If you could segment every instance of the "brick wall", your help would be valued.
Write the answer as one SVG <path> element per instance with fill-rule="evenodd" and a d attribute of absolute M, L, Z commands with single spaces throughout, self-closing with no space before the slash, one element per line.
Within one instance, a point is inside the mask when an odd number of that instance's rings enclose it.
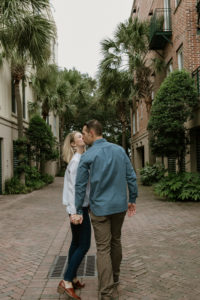
<path fill-rule="evenodd" d="M 171 10 L 172 33 L 171 42 L 167 43 L 164 49 L 155 51 L 153 50 L 149 51 L 148 58 L 150 62 L 153 57 L 162 58 L 166 65 L 171 62 L 174 70 L 178 68 L 178 53 L 179 49 L 182 49 L 183 57 L 183 67 L 191 73 L 200 66 L 200 33 L 197 29 L 197 12 L 196 8 L 197 0 L 180 0 L 179 4 L 175 8 L 175 0 L 170 0 L 169 2 Z M 137 148 L 136 143 L 146 144 L 144 137 L 147 139 L 147 129 L 146 131 L 149 116 L 146 110 L 145 104 L 143 99 L 140 100 L 137 106 L 138 111 L 136 114 L 136 134 L 131 138 L 136 151 Z M 135 0 L 133 3 L 133 11 L 132 16 L 133 18 L 137 17 L 141 20 L 150 20 L 156 8 L 164 8 L 164 0 Z M 161 73 L 152 74 L 151 79 L 153 82 L 153 93 L 155 95 L 166 75 L 166 72 Z M 144 156 L 149 157 L 149 152 Z M 195 125 L 200 127 L 200 123 Z M 149 151 L 148 146 L 145 151 Z"/>

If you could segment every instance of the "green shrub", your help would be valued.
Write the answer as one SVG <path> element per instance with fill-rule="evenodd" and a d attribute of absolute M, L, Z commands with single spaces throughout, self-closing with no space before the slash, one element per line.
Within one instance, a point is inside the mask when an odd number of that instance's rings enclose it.
<path fill-rule="evenodd" d="M 27 185 L 27 181 L 36 181 L 41 179 L 41 175 L 37 168 L 35 167 L 26 166 L 25 173 L 26 183 Z"/>
<path fill-rule="evenodd" d="M 41 174 L 41 179 L 45 184 L 49 184 L 53 182 L 54 181 L 54 177 L 51 175 L 47 174 L 43 174 L 42 176 Z"/>
<path fill-rule="evenodd" d="M 195 173 L 188 173 L 184 173 L 174 174 L 170 174 L 162 179 L 160 182 L 155 185 L 155 192 L 160 196 L 165 197 L 169 200 L 174 201 L 200 201 L 200 175 Z"/>
<path fill-rule="evenodd" d="M 19 177 L 18 179 L 15 175 L 14 177 L 5 181 L 5 189 L 4 194 L 25 194 L 32 191 L 32 189 L 31 188 L 24 185 L 20 182 Z"/>
<path fill-rule="evenodd" d="M 31 191 L 39 189 L 43 187 L 48 184 L 52 183 L 54 179 L 54 177 L 48 174 L 41 175 L 37 168 L 35 167 L 26 166 L 25 169 L 25 185 L 22 184 L 17 176 L 12 177 L 14 178 L 8 179 L 5 183 L 5 190 L 4 194 L 23 194 L 31 192 Z"/>
<path fill-rule="evenodd" d="M 54 177 L 48 174 L 43 174 L 42 176 L 36 167 L 27 167 L 26 170 L 26 184 L 29 188 L 30 187 L 35 190 L 35 189 L 39 189 L 48 184 L 52 183 L 54 179 Z"/>
<path fill-rule="evenodd" d="M 34 181 L 29 180 L 27 183 L 27 186 L 31 188 L 32 190 L 36 190 L 41 188 L 45 186 L 47 184 L 41 180 L 34 180 L 36 181 L 32 180 Z"/>
<path fill-rule="evenodd" d="M 163 178 L 166 171 L 163 165 L 157 163 L 152 166 L 151 166 L 147 164 L 144 168 L 140 169 L 140 178 L 143 185 L 149 186 L 156 182 L 157 182 L 162 178 Z"/>
<path fill-rule="evenodd" d="M 57 174 L 55 175 L 59 177 L 64 177 L 66 168 L 61 168 Z"/>

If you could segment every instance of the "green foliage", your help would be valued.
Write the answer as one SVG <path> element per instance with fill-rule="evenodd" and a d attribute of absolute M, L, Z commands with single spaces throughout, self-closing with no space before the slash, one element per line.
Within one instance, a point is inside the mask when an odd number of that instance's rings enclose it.
<path fill-rule="evenodd" d="M 26 186 L 20 182 L 19 178 L 16 176 L 14 176 L 14 177 L 5 181 L 5 189 L 4 194 L 25 194 L 31 191 L 32 190 L 31 188 Z"/>
<path fill-rule="evenodd" d="M 62 167 L 56 175 L 56 176 L 60 177 L 64 177 L 66 168 L 64 167 Z"/>
<path fill-rule="evenodd" d="M 192 118 L 194 109 L 198 103 L 197 91 L 194 82 L 189 73 L 183 70 L 181 71 L 176 70 L 167 77 L 162 84 L 155 98 L 151 111 L 151 116 L 148 124 L 148 128 L 151 132 L 152 137 L 150 143 L 153 153 L 158 156 L 167 156 L 165 157 L 175 156 L 180 160 L 184 153 L 189 142 L 187 138 L 187 131 L 185 127 L 185 122 Z"/>
<path fill-rule="evenodd" d="M 27 166 L 25 174 L 25 178 L 26 186 L 32 189 L 33 190 L 39 189 L 48 184 L 52 183 L 54 179 L 54 177 L 48 174 L 41 174 L 36 167 L 31 167 Z"/>
<path fill-rule="evenodd" d="M 19 177 L 15 176 L 5 182 L 5 190 L 4 194 L 23 194 L 31 192 L 31 191 L 39 189 L 43 187 L 48 184 L 52 183 L 54 179 L 54 177 L 48 174 L 41 175 L 37 168 L 35 167 L 26 166 L 25 169 L 25 185 L 21 183 Z"/>
<path fill-rule="evenodd" d="M 157 163 L 151 166 L 147 164 L 144 168 L 140 169 L 140 178 L 143 185 L 150 186 L 154 183 L 157 182 L 163 178 L 166 171 L 163 165 Z"/>
<path fill-rule="evenodd" d="M 28 153 L 29 145 L 28 141 L 26 137 L 25 137 L 18 139 L 14 141 L 15 145 L 15 152 L 16 158 L 18 163 L 16 168 L 15 170 L 15 174 L 18 175 L 19 175 L 26 171 L 25 170 L 28 163 Z"/>
<path fill-rule="evenodd" d="M 49 184 L 53 182 L 54 181 L 54 177 L 52 175 L 48 174 L 43 174 L 41 175 L 41 179 L 45 184 Z"/>
<path fill-rule="evenodd" d="M 6 53 L 9 57 L 13 56 L 13 53 L 27 62 L 27 58 L 35 65 L 40 65 L 49 58 L 50 50 L 49 52 L 51 39 L 55 36 L 55 28 L 52 22 L 46 17 L 45 12 L 49 5 L 49 1 L 39 0 L 40 1 L 32 0 L 14 0 L 1 0 L 1 12 L 0 19 L 1 31 L 0 38 L 1 44 Z"/>
<path fill-rule="evenodd" d="M 169 200 L 174 201 L 200 201 L 200 174 L 192 173 L 179 173 L 177 174 L 170 174 L 162 179 L 160 182 L 155 185 L 155 192 L 160 196 L 165 197 Z"/>
<path fill-rule="evenodd" d="M 56 145 L 55 139 L 50 128 L 46 123 L 39 115 L 36 115 L 30 120 L 29 127 L 27 130 L 27 136 L 31 146 L 30 150 L 31 158 L 36 161 L 36 162 L 41 164 L 47 161 L 56 159 L 58 157 L 58 153 L 55 147 Z"/>

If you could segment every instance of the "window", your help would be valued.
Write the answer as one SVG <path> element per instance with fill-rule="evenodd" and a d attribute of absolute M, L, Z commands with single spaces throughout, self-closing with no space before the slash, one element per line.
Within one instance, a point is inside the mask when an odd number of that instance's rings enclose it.
<path fill-rule="evenodd" d="M 183 59 L 183 47 L 181 47 L 178 51 L 177 53 L 178 57 L 178 69 L 181 70 L 183 69 L 184 62 Z"/>
<path fill-rule="evenodd" d="M 151 94 L 152 102 L 153 102 L 155 96 L 155 92 L 153 90 Z"/>
<path fill-rule="evenodd" d="M 54 119 L 53 128 L 53 133 L 55 137 L 57 134 L 57 120 L 55 115 L 54 116 L 54 117 L 53 121 Z"/>
<path fill-rule="evenodd" d="M 140 110 L 141 113 L 140 118 L 142 121 L 143 117 L 143 103 L 141 101 Z"/>
<path fill-rule="evenodd" d="M 173 64 L 172 60 L 170 60 L 167 66 L 167 77 L 172 71 L 173 73 Z"/>
<path fill-rule="evenodd" d="M 182 0 L 175 0 L 175 8 L 178 6 L 181 1 Z"/>
<path fill-rule="evenodd" d="M 199 129 L 196 134 L 196 153 L 197 167 L 197 171 L 200 172 L 200 129 Z"/>
<path fill-rule="evenodd" d="M 135 118 L 136 120 L 135 115 L 135 111 L 133 114 L 133 135 L 137 134 L 136 133 L 136 125 L 135 120 L 136 122 Z"/>
<path fill-rule="evenodd" d="M 26 119 L 26 100 L 25 95 L 26 97 L 25 92 L 25 87 L 26 87 L 25 83 L 25 79 L 23 77 L 22 82 L 22 94 L 23 108 L 23 118 Z"/>
<path fill-rule="evenodd" d="M 15 81 L 12 75 L 11 77 L 11 94 L 12 108 L 12 113 L 16 113 L 16 107 L 15 92 Z"/>
<path fill-rule="evenodd" d="M 17 170 L 18 164 L 19 164 L 16 148 L 16 141 L 13 141 L 13 174 L 15 174 Z"/>
<path fill-rule="evenodd" d="M 139 132 L 139 110 L 137 108 L 137 132 Z"/>
<path fill-rule="evenodd" d="M 171 156 L 169 157 L 168 158 L 168 172 L 171 173 L 176 173 L 176 157 L 172 156 Z"/>

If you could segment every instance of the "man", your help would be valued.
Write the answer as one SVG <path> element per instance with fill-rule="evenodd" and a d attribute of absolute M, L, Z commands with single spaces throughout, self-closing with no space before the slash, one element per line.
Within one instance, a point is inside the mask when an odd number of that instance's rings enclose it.
<path fill-rule="evenodd" d="M 84 125 L 82 132 L 84 142 L 88 145 L 92 145 L 82 156 L 79 165 L 77 173 L 75 189 L 75 201 L 77 212 L 80 216 L 80 223 L 82 220 L 82 207 L 88 181 L 90 179 L 90 214 L 95 236 L 97 251 L 97 266 L 99 286 L 100 298 L 102 300 L 112 299 L 112 295 L 114 288 L 114 284 L 117 284 L 119 280 L 120 266 L 122 257 L 121 236 L 121 229 L 127 209 L 129 217 L 136 213 L 136 203 L 137 191 L 136 176 L 129 159 L 122 147 L 108 142 L 102 137 L 102 125 L 96 120 L 91 120 Z M 127 200 L 127 183 L 129 190 L 129 204 Z"/>

